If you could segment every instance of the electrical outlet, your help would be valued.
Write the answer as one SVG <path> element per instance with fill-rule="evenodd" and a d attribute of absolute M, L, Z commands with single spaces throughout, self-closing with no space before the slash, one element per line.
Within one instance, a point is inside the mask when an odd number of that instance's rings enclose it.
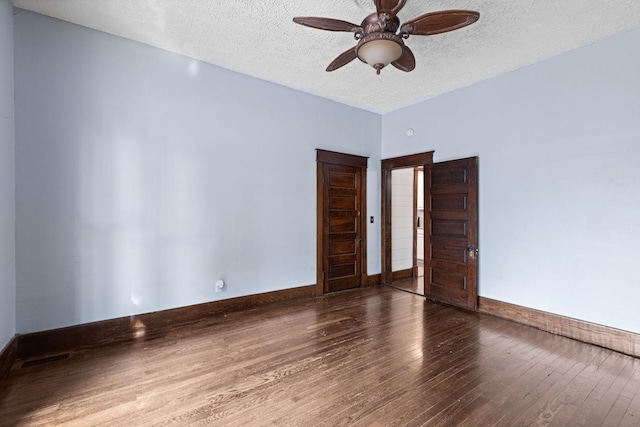
<path fill-rule="evenodd" d="M 215 285 L 215 293 L 219 293 L 227 291 L 226 290 L 227 286 L 223 280 L 218 280 Z"/>
<path fill-rule="evenodd" d="M 370 216 L 370 223 L 372 223 L 373 225 L 374 221 L 374 216 Z"/>

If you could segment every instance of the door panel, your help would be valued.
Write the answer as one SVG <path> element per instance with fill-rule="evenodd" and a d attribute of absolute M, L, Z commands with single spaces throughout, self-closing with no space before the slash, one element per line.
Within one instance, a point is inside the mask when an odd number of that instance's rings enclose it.
<path fill-rule="evenodd" d="M 324 164 L 323 171 L 326 181 L 325 187 L 327 204 L 325 214 L 327 219 L 325 237 L 327 244 L 326 265 L 325 292 L 329 292 L 361 287 L 361 222 L 359 209 L 361 193 L 360 185 L 362 169 L 357 167 L 333 164 Z"/>
<path fill-rule="evenodd" d="M 347 196 L 335 195 L 330 198 L 329 203 L 329 208 L 331 209 L 340 210 L 338 209 L 353 210 L 357 207 L 353 204 L 355 201 L 353 197 Z"/>
<path fill-rule="evenodd" d="M 329 255 L 331 256 L 342 255 L 346 255 L 355 253 L 356 249 L 356 245 L 355 240 L 350 240 L 346 241 L 338 241 L 330 242 L 329 247 Z"/>
<path fill-rule="evenodd" d="M 329 231 L 330 235 L 335 235 L 339 233 L 347 233 L 351 234 L 356 233 L 357 229 L 357 218 L 353 217 L 341 217 L 344 213 L 343 211 L 329 208 L 329 215 L 335 215 L 334 217 L 330 216 L 329 221 Z M 352 215 L 350 212 L 348 215 Z"/>
<path fill-rule="evenodd" d="M 429 175 L 425 182 L 430 183 L 428 192 L 430 253 L 429 260 L 425 262 L 425 293 L 428 297 L 453 304 L 475 309 L 477 305 L 477 157 L 433 164 L 424 169 Z"/>

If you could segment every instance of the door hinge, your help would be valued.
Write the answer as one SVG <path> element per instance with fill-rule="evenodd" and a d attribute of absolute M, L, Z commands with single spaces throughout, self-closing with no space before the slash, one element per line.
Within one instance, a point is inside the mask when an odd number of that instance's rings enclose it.
<path fill-rule="evenodd" d="M 467 278 L 465 275 L 463 278 L 463 288 L 466 292 L 468 290 L 467 279 Z"/>

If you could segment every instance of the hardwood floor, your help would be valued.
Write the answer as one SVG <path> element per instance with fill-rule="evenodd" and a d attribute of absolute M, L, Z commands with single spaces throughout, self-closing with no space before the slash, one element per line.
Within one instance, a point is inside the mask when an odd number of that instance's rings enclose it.
<path fill-rule="evenodd" d="M 390 286 L 403 291 L 410 292 L 417 295 L 424 295 L 424 276 L 420 276 L 416 278 L 411 278 L 399 280 L 392 282 Z"/>
<path fill-rule="evenodd" d="M 427 425 L 504 426 L 533 425 L 638 426 L 640 419 L 640 360 L 487 315 L 426 301 L 422 297 L 386 287 L 350 291 L 216 316 L 188 325 L 142 336 L 136 342 L 125 342 L 73 352 L 70 357 L 27 367 L 18 362 L 0 386 L 0 425 L 8 425 L 208 425 L 265 425 L 340 426 Z"/>
<path fill-rule="evenodd" d="M 425 295 L 424 288 L 424 262 L 419 259 L 417 263 L 418 269 L 418 273 L 417 277 L 394 281 L 391 284 L 392 287 L 419 295 Z"/>

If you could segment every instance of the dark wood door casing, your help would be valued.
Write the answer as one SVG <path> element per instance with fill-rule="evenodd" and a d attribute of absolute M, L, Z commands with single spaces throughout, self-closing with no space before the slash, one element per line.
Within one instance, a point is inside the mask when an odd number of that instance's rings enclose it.
<path fill-rule="evenodd" d="M 367 283 L 366 232 L 366 178 L 367 158 L 358 156 L 317 149 L 317 261 L 316 294 L 321 295 L 328 292 L 360 287 Z"/>
<path fill-rule="evenodd" d="M 433 163 L 433 151 L 381 160 L 381 185 L 382 183 L 381 198 L 382 203 L 381 210 L 381 222 L 382 226 L 381 247 L 382 258 L 381 273 L 381 284 L 391 284 L 393 279 L 391 261 L 392 257 L 391 236 L 392 225 L 391 208 L 392 169 L 396 169 L 424 166 L 425 167 Z M 424 252 L 425 260 L 427 259 L 429 247 L 425 232 Z M 426 202 L 426 199 L 428 186 L 425 184 L 423 188 Z"/>

